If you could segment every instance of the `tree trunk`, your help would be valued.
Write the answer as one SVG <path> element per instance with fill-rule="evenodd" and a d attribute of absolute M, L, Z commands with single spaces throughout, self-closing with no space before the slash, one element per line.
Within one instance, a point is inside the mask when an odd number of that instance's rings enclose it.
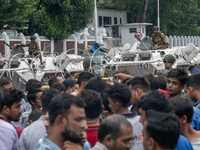
<path fill-rule="evenodd" d="M 191 27 L 190 25 L 188 36 L 192 35 L 191 34 L 192 25 Z"/>
<path fill-rule="evenodd" d="M 147 8 L 148 4 L 148 0 L 145 0 L 143 9 L 142 18 L 142 23 L 145 23 L 146 15 Z"/>

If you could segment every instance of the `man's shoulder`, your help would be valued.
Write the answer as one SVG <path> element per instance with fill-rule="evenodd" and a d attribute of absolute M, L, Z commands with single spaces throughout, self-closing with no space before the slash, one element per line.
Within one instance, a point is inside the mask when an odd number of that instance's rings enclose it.
<path fill-rule="evenodd" d="M 9 123 L 1 119 L 0 120 L 0 127 L 2 130 L 6 129 L 4 130 L 9 131 L 16 132 L 15 128 Z"/>
<path fill-rule="evenodd" d="M 40 139 L 37 144 L 36 149 L 37 150 L 61 150 L 61 148 L 60 148 L 54 143 L 49 140 L 45 137 L 41 139 Z"/>
<path fill-rule="evenodd" d="M 151 37 L 154 37 L 155 35 L 156 34 L 152 34 Z"/>

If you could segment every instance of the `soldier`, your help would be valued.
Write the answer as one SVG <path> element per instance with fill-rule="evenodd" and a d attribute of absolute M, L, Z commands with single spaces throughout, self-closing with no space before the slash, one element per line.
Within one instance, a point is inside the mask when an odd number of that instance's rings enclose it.
<path fill-rule="evenodd" d="M 155 26 L 153 28 L 154 35 L 153 33 L 151 36 L 153 44 L 153 49 L 166 49 L 168 47 L 168 43 L 166 43 L 165 37 L 164 33 L 158 31 L 159 29 L 159 27 Z"/>
<path fill-rule="evenodd" d="M 176 60 L 174 56 L 170 54 L 169 54 L 165 56 L 163 60 L 163 61 L 165 64 L 165 69 L 171 71 L 172 70 L 172 66 L 175 62 Z"/>
<path fill-rule="evenodd" d="M 93 60 L 91 62 L 91 68 L 90 65 L 90 59 L 86 59 L 86 61 L 85 59 L 83 63 L 84 71 L 86 71 L 90 72 L 90 71 L 94 72 L 94 64 L 95 64 Z"/>

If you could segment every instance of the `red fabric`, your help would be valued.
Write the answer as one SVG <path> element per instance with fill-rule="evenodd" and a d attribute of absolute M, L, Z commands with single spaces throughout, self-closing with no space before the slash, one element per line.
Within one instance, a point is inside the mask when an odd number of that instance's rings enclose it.
<path fill-rule="evenodd" d="M 87 133 L 87 140 L 90 144 L 92 148 L 94 145 L 95 145 L 98 140 L 98 131 L 99 125 L 95 125 L 97 126 L 88 126 L 88 129 L 86 133 Z"/>
<path fill-rule="evenodd" d="M 15 129 L 18 135 L 18 139 L 20 139 L 20 136 L 23 130 L 23 129 L 19 127 L 13 126 Z M 8 122 L 9 123 L 11 122 L 7 119 L 4 119 L 4 121 Z"/>
<path fill-rule="evenodd" d="M 158 91 L 162 92 L 169 100 L 169 95 L 166 90 L 158 89 Z"/>

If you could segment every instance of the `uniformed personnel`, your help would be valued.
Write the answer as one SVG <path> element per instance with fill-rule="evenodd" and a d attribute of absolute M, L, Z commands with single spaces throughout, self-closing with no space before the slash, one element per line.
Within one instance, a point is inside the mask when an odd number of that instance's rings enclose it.
<path fill-rule="evenodd" d="M 174 56 L 170 54 L 169 54 L 165 56 L 163 60 L 163 61 L 165 64 L 165 69 L 169 70 L 169 71 L 173 69 L 172 66 L 174 64 L 176 60 Z"/>
<path fill-rule="evenodd" d="M 158 26 L 154 26 L 153 29 L 154 34 L 151 35 L 152 40 L 153 44 L 153 49 L 164 49 L 168 48 L 168 43 L 166 42 L 164 33 L 160 32 L 162 31 L 159 32 L 159 27 Z"/>
<path fill-rule="evenodd" d="M 84 71 L 86 71 L 91 72 L 89 71 L 95 72 L 93 71 L 94 69 L 94 64 L 95 64 L 93 60 L 91 62 L 91 68 L 90 65 L 90 59 L 86 59 L 86 61 L 85 59 L 83 63 Z"/>

